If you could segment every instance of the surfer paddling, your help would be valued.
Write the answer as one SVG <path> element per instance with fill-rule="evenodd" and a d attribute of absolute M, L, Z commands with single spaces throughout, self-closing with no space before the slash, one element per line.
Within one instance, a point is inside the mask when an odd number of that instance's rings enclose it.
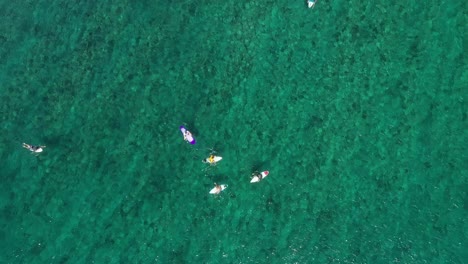
<path fill-rule="evenodd" d="M 214 182 L 215 187 L 212 189 L 211 190 L 209 193 L 212 194 L 219 194 L 219 193 L 227 188 L 227 185 L 223 184 L 219 185 L 215 183 Z"/>
<path fill-rule="evenodd" d="M 182 133 L 185 141 L 189 142 L 191 144 L 195 144 L 196 142 L 193 136 L 190 131 L 187 130 L 184 126 L 180 126 L 180 130 Z"/>
<path fill-rule="evenodd" d="M 253 183 L 261 181 L 263 179 L 269 175 L 269 171 L 264 171 L 260 173 L 256 171 L 257 172 L 252 173 L 252 178 L 250 182 Z"/>
<path fill-rule="evenodd" d="M 37 154 L 43 152 L 43 149 L 47 146 L 37 146 L 31 145 L 24 143 L 23 142 L 22 146 L 32 152 Z"/>
<path fill-rule="evenodd" d="M 216 165 L 216 163 L 220 161 L 221 159 L 222 161 L 222 157 L 213 155 L 210 155 L 209 157 L 202 160 L 203 163 L 207 163 L 211 165 Z"/>
<path fill-rule="evenodd" d="M 184 134 L 184 140 L 190 142 L 192 140 L 193 136 L 192 137 L 191 131 L 190 133 L 187 129 Z"/>
<path fill-rule="evenodd" d="M 257 172 L 252 173 L 252 178 L 256 178 L 255 177 L 259 180 L 258 181 L 262 180 L 263 177 L 262 174 L 256 171 Z"/>

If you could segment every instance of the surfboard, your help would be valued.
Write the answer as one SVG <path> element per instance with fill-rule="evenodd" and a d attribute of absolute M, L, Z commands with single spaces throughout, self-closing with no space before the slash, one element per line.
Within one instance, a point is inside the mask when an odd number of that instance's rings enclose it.
<path fill-rule="evenodd" d="M 226 189 L 229 186 L 225 184 L 222 184 L 217 186 L 216 186 L 212 189 L 211 189 L 209 193 L 212 194 L 218 194 L 222 191 Z M 221 187 L 221 189 L 217 188 L 219 186 Z"/>
<path fill-rule="evenodd" d="M 184 126 L 180 126 L 180 130 L 182 133 L 184 137 L 184 141 L 185 140 L 191 144 L 195 144 L 196 142 L 195 138 L 193 136 Z M 186 138 L 185 134 L 186 132 L 189 132 L 189 136 L 188 134 Z"/>
<path fill-rule="evenodd" d="M 269 175 L 269 171 L 263 171 L 262 173 L 261 171 L 262 179 L 262 180 L 268 176 Z M 255 176 L 251 179 L 251 181 L 249 182 L 254 183 L 258 182 L 260 181 L 259 177 Z"/>

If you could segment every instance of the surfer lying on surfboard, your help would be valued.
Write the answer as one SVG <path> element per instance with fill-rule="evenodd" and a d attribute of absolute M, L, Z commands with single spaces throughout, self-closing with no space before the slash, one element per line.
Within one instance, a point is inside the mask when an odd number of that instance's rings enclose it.
<path fill-rule="evenodd" d="M 222 191 L 227 188 L 227 185 L 223 184 L 219 185 L 215 183 L 214 182 L 215 187 L 212 189 L 211 189 L 209 193 L 212 194 L 218 194 Z"/>
<path fill-rule="evenodd" d="M 31 145 L 24 143 L 23 142 L 22 146 L 30 151 L 34 153 L 41 153 L 46 146 L 37 146 Z"/>
<path fill-rule="evenodd" d="M 195 144 L 196 142 L 193 136 L 190 131 L 187 130 L 184 126 L 180 126 L 180 130 L 182 133 L 185 141 L 189 142 L 191 144 Z"/>
<path fill-rule="evenodd" d="M 216 165 L 216 163 L 220 161 L 221 159 L 222 161 L 222 157 L 213 155 L 210 155 L 209 157 L 202 160 L 203 163 L 207 163 L 211 165 Z"/>
<path fill-rule="evenodd" d="M 264 171 L 260 173 L 257 171 L 253 173 L 252 172 L 252 176 L 251 183 L 259 182 L 260 181 L 269 175 L 269 171 Z"/>

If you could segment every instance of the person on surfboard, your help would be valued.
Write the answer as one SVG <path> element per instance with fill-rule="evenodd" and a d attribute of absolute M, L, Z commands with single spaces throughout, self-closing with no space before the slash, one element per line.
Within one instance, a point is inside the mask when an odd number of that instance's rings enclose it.
<path fill-rule="evenodd" d="M 194 144 L 196 144 L 196 140 L 195 139 L 189 130 L 184 127 L 183 125 L 179 127 L 179 128 L 183 135 L 184 140 L 189 143 L 193 145 Z"/>
<path fill-rule="evenodd" d="M 222 157 L 213 155 L 212 153 L 209 157 L 202 160 L 203 163 L 209 163 L 211 165 L 216 165 L 216 163 L 222 159 Z"/>
<path fill-rule="evenodd" d="M 259 182 L 261 181 L 269 175 L 269 171 L 264 171 L 260 172 L 256 171 L 253 174 L 252 172 L 252 177 L 250 182 L 253 183 Z"/>
<path fill-rule="evenodd" d="M 215 157 L 214 155 L 210 155 L 209 157 L 202 160 L 202 162 L 207 163 L 211 163 L 209 164 L 215 163 Z"/>
<path fill-rule="evenodd" d="M 222 186 L 215 183 L 214 183 L 216 190 L 215 194 L 216 193 L 217 194 L 221 192 L 222 190 Z"/>
<path fill-rule="evenodd" d="M 37 146 L 31 145 L 24 143 L 23 142 L 22 146 L 30 151 L 34 153 L 41 153 L 46 146 Z"/>
<path fill-rule="evenodd" d="M 219 185 L 216 183 L 214 183 L 215 187 L 210 191 L 210 194 L 218 194 L 223 191 L 223 190 L 227 188 L 227 185 L 223 184 Z"/>
<path fill-rule="evenodd" d="M 193 135 L 192 137 L 191 131 L 190 133 L 187 129 L 184 134 L 184 140 L 189 142 L 192 141 Z"/>
<path fill-rule="evenodd" d="M 257 177 L 259 182 L 260 181 L 261 181 L 263 177 L 263 176 L 260 172 L 256 171 L 252 173 L 252 178 Z"/>

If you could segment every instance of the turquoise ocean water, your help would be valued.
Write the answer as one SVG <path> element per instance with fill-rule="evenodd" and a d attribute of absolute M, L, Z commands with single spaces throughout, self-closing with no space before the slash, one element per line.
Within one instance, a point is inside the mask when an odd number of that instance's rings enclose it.
<path fill-rule="evenodd" d="M 307 9 L 304 1 L 204 1 L 130 1 L 0 0 L 0 106 L 1 114 L 0 161 L 0 263 L 441 263 L 468 263 L 468 35 L 468 1 L 319 1 L 314 9 Z M 212 148 L 224 159 L 216 166 L 208 167 L 200 161 L 209 154 Z M 191 130 L 198 142 L 195 146 L 184 142 L 178 126 L 184 125 Z M 250 174 L 256 170 L 270 170 L 270 175 L 258 184 L 250 184 Z M 21 147 L 21 142 L 48 146 L 36 157 Z M 214 182 L 230 185 L 221 195 L 208 194 Z"/>

